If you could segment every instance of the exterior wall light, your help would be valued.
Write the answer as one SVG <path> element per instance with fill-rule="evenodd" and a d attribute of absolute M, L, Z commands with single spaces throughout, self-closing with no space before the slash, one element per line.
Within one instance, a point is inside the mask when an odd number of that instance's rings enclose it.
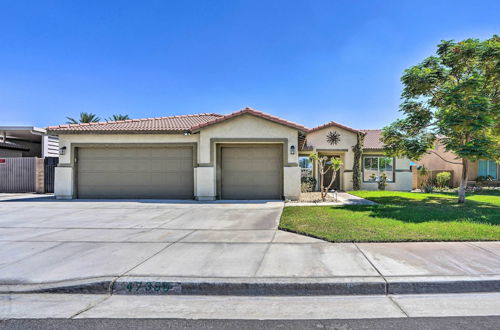
<path fill-rule="evenodd" d="M 64 155 L 66 154 L 66 150 L 67 148 L 68 147 L 64 146 L 60 148 L 59 153 L 60 155 Z"/>
<path fill-rule="evenodd" d="M 184 133 L 184 137 L 185 136 L 191 135 L 191 132 L 187 131 L 185 131 Z"/>
<path fill-rule="evenodd" d="M 294 145 L 293 145 L 291 146 L 290 147 L 290 154 L 293 155 L 295 154 L 296 149 Z"/>

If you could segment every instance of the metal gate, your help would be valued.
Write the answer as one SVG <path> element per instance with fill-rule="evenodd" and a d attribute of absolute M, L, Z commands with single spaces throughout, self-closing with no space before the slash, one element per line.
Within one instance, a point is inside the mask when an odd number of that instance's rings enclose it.
<path fill-rule="evenodd" d="M 14 157 L 12 158 L 0 158 L 0 193 L 13 193 L 36 192 L 36 157 Z"/>
<path fill-rule="evenodd" d="M 53 193 L 54 191 L 54 187 L 55 169 L 58 163 L 59 158 L 55 157 L 46 157 L 44 160 L 44 192 L 47 193 Z"/>

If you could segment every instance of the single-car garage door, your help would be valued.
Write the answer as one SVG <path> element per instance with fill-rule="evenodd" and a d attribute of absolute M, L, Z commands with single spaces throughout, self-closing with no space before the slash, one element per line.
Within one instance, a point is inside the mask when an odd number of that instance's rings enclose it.
<path fill-rule="evenodd" d="M 281 145 L 265 145 L 231 146 L 229 145 L 220 147 L 220 185 L 222 199 L 282 199 L 283 162 L 282 157 L 283 153 Z"/>
<path fill-rule="evenodd" d="M 174 199 L 193 199 L 193 147 L 112 147 L 78 148 L 77 165 L 77 190 L 78 198 L 151 198 Z"/>

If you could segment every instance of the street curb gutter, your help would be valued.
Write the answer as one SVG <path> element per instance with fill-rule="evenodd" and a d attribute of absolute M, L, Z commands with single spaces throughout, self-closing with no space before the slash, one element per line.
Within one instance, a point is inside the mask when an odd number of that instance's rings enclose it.
<path fill-rule="evenodd" d="M 112 289 L 113 294 L 132 295 L 159 295 L 163 294 L 174 295 L 208 295 L 231 296 L 308 296 L 331 295 L 385 295 L 385 284 L 381 282 L 339 283 L 332 282 L 320 283 L 307 283 L 259 282 L 231 282 L 189 281 L 183 282 L 161 281 L 156 282 L 142 282 L 142 287 L 140 288 L 130 282 L 116 282 Z"/>
<path fill-rule="evenodd" d="M 367 279 L 312 279 L 308 280 L 288 278 L 284 279 L 247 280 L 243 279 L 199 279 L 185 278 L 187 279 L 154 277 L 148 278 L 95 279 L 39 284 L 0 284 L 0 294 L 27 293 L 95 294 L 140 295 L 180 295 L 247 296 L 311 296 L 334 295 L 376 295 L 399 294 L 436 294 L 459 293 L 500 292 L 500 279 L 460 280 L 433 281 L 425 280 L 421 281 L 405 280 L 386 281 L 371 278 Z"/>
<path fill-rule="evenodd" d="M 389 282 L 387 293 L 390 294 L 428 294 L 451 293 L 468 293 L 491 292 L 500 292 L 500 280 L 492 280 L 462 281 L 447 281 L 425 282 Z"/>

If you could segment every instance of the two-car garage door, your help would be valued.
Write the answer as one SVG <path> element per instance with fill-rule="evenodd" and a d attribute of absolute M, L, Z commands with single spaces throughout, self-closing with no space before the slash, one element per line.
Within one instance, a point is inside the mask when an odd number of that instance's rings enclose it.
<path fill-rule="evenodd" d="M 137 198 L 192 199 L 194 194 L 193 154 L 193 147 L 116 147 L 78 148 L 77 161 L 77 190 L 78 198 Z"/>

